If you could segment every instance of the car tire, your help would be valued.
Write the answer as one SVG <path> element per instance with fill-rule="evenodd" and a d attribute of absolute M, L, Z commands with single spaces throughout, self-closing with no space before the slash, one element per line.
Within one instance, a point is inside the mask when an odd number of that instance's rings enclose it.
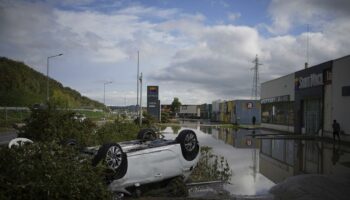
<path fill-rule="evenodd" d="M 24 145 L 33 143 L 33 141 L 29 139 L 25 138 L 15 138 L 13 139 L 9 142 L 8 147 L 10 149 L 16 146 L 17 147 L 19 147 L 24 146 Z"/>
<path fill-rule="evenodd" d="M 105 144 L 100 147 L 97 153 L 92 160 L 92 166 L 96 166 L 100 163 L 104 164 L 107 168 L 105 171 L 106 178 L 107 182 L 110 182 L 114 180 L 122 178 L 126 174 L 128 166 L 127 157 L 126 152 L 125 154 L 119 144 L 113 143 L 107 143 L 109 144 Z"/>
<path fill-rule="evenodd" d="M 68 139 L 64 141 L 63 140 L 62 145 L 67 146 L 74 146 L 78 145 L 78 144 L 77 140 L 73 139 Z"/>
<path fill-rule="evenodd" d="M 197 138 L 195 132 L 191 130 L 184 130 L 182 131 L 181 131 L 175 140 L 176 140 L 176 142 L 180 144 L 183 156 L 187 161 L 191 161 L 195 159 L 199 153 L 199 147 Z"/>
<path fill-rule="evenodd" d="M 146 129 L 142 129 L 138 132 L 137 139 L 144 141 L 152 141 L 156 139 L 157 139 L 157 135 L 155 131 L 152 129 L 148 128 Z"/>

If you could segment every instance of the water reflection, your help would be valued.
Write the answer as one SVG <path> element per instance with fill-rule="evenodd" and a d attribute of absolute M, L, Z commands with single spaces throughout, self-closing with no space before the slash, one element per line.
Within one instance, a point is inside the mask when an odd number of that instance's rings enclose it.
<path fill-rule="evenodd" d="M 260 147 L 260 140 L 257 139 L 251 136 L 255 134 L 257 130 L 251 130 L 226 128 L 203 127 L 200 127 L 200 130 L 205 133 L 210 134 L 215 138 L 223 141 L 227 144 L 229 144 L 237 148 L 252 148 L 259 149 Z"/>
<path fill-rule="evenodd" d="M 227 160 L 233 172 L 233 174 L 229 184 L 223 187 L 232 194 L 247 195 L 251 195 L 267 193 L 267 191 L 275 184 L 259 172 L 259 158 L 260 140 L 250 136 L 256 133 L 251 130 L 243 130 L 245 129 L 236 130 L 228 128 L 220 128 L 205 126 L 201 126 L 197 132 L 198 139 L 201 145 L 209 146 L 213 148 L 214 153 L 218 155 L 224 156 Z"/>
<path fill-rule="evenodd" d="M 302 174 L 350 174 L 350 148 L 337 144 L 309 140 L 305 141 L 301 140 L 271 139 L 258 139 L 254 137 L 256 135 L 271 134 L 271 132 L 263 130 L 247 130 L 243 129 L 235 130 L 228 128 L 222 128 L 206 126 L 200 126 L 200 124 L 191 123 L 192 128 L 197 129 L 198 138 L 201 144 L 212 147 L 215 153 L 226 158 L 233 172 L 230 184 L 224 187 L 232 194 L 253 195 L 266 193 L 274 184 L 282 181 L 291 176 Z"/>
<path fill-rule="evenodd" d="M 296 175 L 301 174 L 350 174 L 350 169 L 348 164 L 350 160 L 350 156 L 349 147 L 343 146 L 339 144 L 335 144 L 318 141 L 287 140 L 263 139 L 261 143 L 262 143 L 260 150 L 260 172 L 267 177 L 276 183 L 283 181 L 285 178 Z"/>

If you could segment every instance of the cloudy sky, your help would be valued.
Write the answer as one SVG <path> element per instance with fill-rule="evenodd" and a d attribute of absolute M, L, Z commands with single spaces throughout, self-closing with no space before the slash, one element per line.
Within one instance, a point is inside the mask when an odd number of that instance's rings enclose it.
<path fill-rule="evenodd" d="M 188 104 L 207 103 L 217 99 L 229 99 L 250 98 L 252 89 L 253 65 L 252 60 L 258 55 L 261 63 L 260 70 L 260 83 L 302 69 L 306 60 L 307 38 L 309 38 L 309 65 L 313 65 L 350 54 L 350 0 L 344 0 L 179 0 L 52 0 L 0 0 L 0 55 L 24 62 L 42 73 L 46 73 L 46 57 L 60 53 L 65 55 L 50 60 L 50 76 L 68 86 L 95 100 L 103 102 L 103 82 L 112 81 L 106 88 L 106 105 L 136 104 L 136 85 L 137 51 L 140 51 L 140 69 L 143 73 L 144 85 L 159 85 L 161 103 L 170 103 L 174 97 L 178 97 L 182 103 Z"/>

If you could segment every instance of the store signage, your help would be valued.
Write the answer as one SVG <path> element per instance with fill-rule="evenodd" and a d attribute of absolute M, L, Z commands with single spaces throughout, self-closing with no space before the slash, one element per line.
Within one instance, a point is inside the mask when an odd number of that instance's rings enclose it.
<path fill-rule="evenodd" d="M 253 103 L 252 102 L 248 102 L 247 104 L 247 108 L 250 109 L 254 108 L 253 107 Z"/>
<path fill-rule="evenodd" d="M 305 77 L 299 77 L 298 83 L 297 83 L 299 87 L 298 87 L 299 89 L 308 88 L 316 86 L 323 85 L 323 73 L 318 73 L 320 74 L 310 74 L 309 76 Z"/>
<path fill-rule="evenodd" d="M 158 86 L 148 86 L 147 90 L 148 89 L 147 93 L 148 91 L 148 96 L 153 96 L 158 97 Z"/>
<path fill-rule="evenodd" d="M 275 97 L 264 99 L 261 100 L 261 104 L 271 103 L 278 102 L 284 102 L 289 101 L 290 97 L 289 95 L 286 95 L 282 96 Z"/>

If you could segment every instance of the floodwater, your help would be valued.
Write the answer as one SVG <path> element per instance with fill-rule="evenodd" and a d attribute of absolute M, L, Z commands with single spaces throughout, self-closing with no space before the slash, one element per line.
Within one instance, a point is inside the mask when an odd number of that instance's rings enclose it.
<path fill-rule="evenodd" d="M 196 132 L 200 145 L 212 147 L 215 154 L 220 156 L 224 156 L 228 163 L 232 171 L 232 176 L 229 184 L 224 184 L 224 189 L 232 195 L 261 195 L 268 194 L 270 188 L 289 177 L 301 174 L 321 174 L 344 175 L 350 175 L 350 147 L 334 143 L 329 143 L 311 140 L 297 140 L 277 139 L 272 136 L 259 138 L 254 137 L 251 135 L 271 134 L 273 133 L 265 130 L 254 130 L 240 129 L 236 130 L 228 128 L 220 128 L 213 126 L 207 126 L 196 123 L 185 123 L 180 128 L 191 128 Z"/>

